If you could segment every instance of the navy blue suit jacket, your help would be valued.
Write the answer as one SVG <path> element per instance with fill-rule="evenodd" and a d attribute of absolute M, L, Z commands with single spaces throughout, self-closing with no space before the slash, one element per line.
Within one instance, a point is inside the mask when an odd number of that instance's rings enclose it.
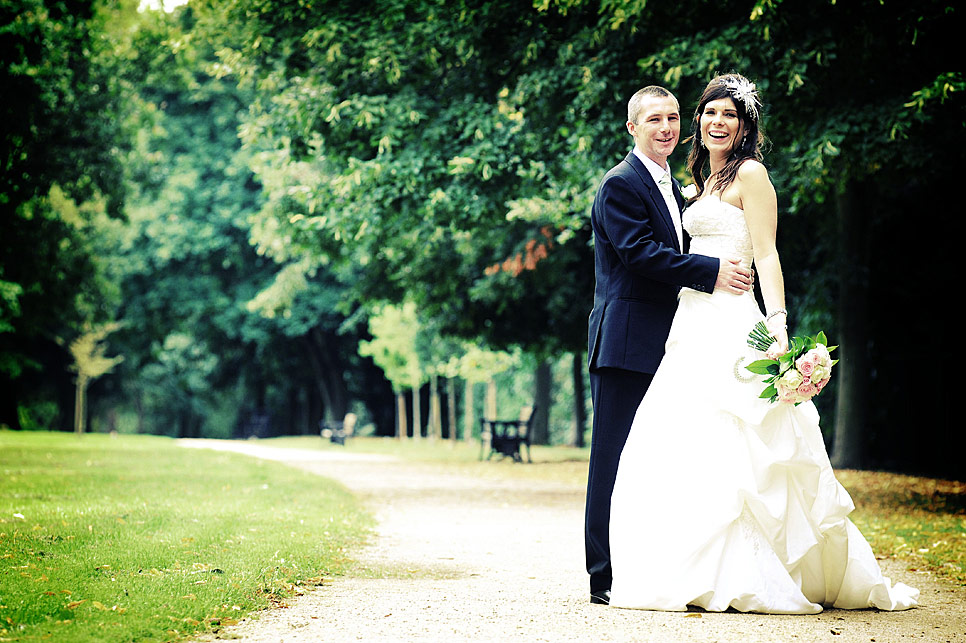
<path fill-rule="evenodd" d="M 682 253 L 671 217 L 659 188 L 642 162 L 632 152 L 605 175 L 598 189 L 592 211 L 596 280 L 594 306 L 589 319 L 588 357 L 590 369 L 615 368 L 650 374 L 655 372 L 664 354 L 664 349 L 677 304 L 677 295 L 681 286 L 704 292 L 712 292 L 717 276 L 720 261 L 716 258 Z M 674 192 L 680 206 L 683 201 L 676 182 Z"/>

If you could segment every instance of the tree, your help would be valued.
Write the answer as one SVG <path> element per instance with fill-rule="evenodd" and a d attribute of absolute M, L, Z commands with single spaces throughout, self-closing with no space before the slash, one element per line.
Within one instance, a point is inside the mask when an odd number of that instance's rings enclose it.
<path fill-rule="evenodd" d="M 71 335 L 85 324 L 109 320 L 112 304 L 95 255 L 91 254 L 92 217 L 100 212 L 110 217 L 119 217 L 123 193 L 121 160 L 127 148 L 129 120 L 122 89 L 106 60 L 113 43 L 104 37 L 105 17 L 96 2 L 66 2 L 54 0 L 14 0 L 0 5 L 0 85 L 5 89 L 0 114 L 0 226 L 0 378 L 0 424 L 18 428 L 20 411 L 38 396 L 56 399 L 61 382 L 55 375 L 39 376 L 40 370 L 57 373 L 67 359 L 53 338 Z M 70 201 L 81 219 L 65 220 L 57 204 Z"/>
<path fill-rule="evenodd" d="M 132 31 L 126 80 L 136 87 L 143 127 L 136 155 L 129 165 L 131 184 L 127 205 L 129 220 L 122 248 L 114 254 L 122 269 L 123 304 L 119 312 L 127 327 L 114 340 L 130 356 L 114 380 L 112 403 L 137 407 L 141 418 L 163 418 L 178 404 L 186 404 L 185 416 L 195 417 L 203 433 L 210 430 L 218 435 L 315 432 L 322 417 L 341 419 L 349 409 L 352 395 L 376 401 L 383 392 L 372 380 L 374 368 L 355 357 L 358 323 L 349 325 L 340 310 L 342 284 L 331 271 L 277 273 L 274 263 L 262 257 L 250 244 L 248 218 L 260 206 L 261 188 L 249 169 L 252 160 L 238 138 L 239 117 L 252 98 L 220 69 L 207 41 L 195 35 L 195 14 L 188 6 L 171 13 L 145 11 Z M 208 391 L 185 395 L 176 380 L 164 385 L 157 379 L 166 375 L 178 380 L 179 374 L 158 362 L 171 336 L 189 336 L 207 348 Z M 142 429 L 165 432 L 165 427 L 147 422 Z M 345 373 L 352 368 L 359 376 L 351 379 Z M 384 424 L 376 409 L 372 420 Z"/>
<path fill-rule="evenodd" d="M 410 302 L 400 307 L 384 306 L 369 317 L 370 333 L 373 339 L 360 342 L 359 353 L 364 356 L 371 357 L 392 384 L 397 403 L 396 438 L 406 438 L 406 407 L 403 392 L 407 388 L 412 391 L 412 437 L 418 439 L 422 437 L 422 423 L 419 390 L 425 379 L 425 372 L 417 352 L 417 338 L 420 332 L 415 305 Z"/>
<path fill-rule="evenodd" d="M 487 399 L 484 405 L 484 415 L 489 418 L 495 418 L 497 413 L 496 402 L 496 385 L 494 379 L 499 374 L 519 365 L 519 358 L 504 351 L 494 351 L 481 348 L 474 344 L 465 344 L 464 352 L 458 359 L 458 371 L 460 376 L 466 383 L 464 391 L 464 440 L 468 441 L 472 438 L 477 421 L 474 411 L 476 407 L 474 400 L 474 385 L 487 383 Z"/>
<path fill-rule="evenodd" d="M 216 24 L 238 19 L 246 39 L 240 46 L 221 49 L 222 59 L 254 80 L 256 98 L 242 134 L 256 161 L 255 168 L 268 199 L 256 218 L 252 236 L 263 253 L 288 266 L 311 272 L 321 266 L 349 265 L 357 270 L 348 294 L 361 303 L 383 300 L 398 303 L 408 296 L 447 333 L 473 338 L 483 334 L 492 345 L 558 346 L 560 341 L 583 342 L 583 321 L 572 314 L 573 301 L 584 300 L 589 310 L 590 276 L 584 268 L 590 255 L 585 223 L 566 219 L 589 206 L 589 165 L 566 163 L 585 172 L 575 187 L 565 183 L 544 184 L 546 162 L 533 160 L 535 151 L 546 155 L 540 130 L 532 132 L 512 90 L 519 67 L 537 66 L 533 50 L 535 40 L 568 28 L 558 17 L 534 11 L 520 28 L 512 28 L 511 3 L 464 4 L 462 12 L 434 3 L 331 4 L 317 17 L 313 9 L 279 2 L 270 13 L 240 4 L 225 8 L 213 4 L 208 17 Z M 545 198 L 548 190 L 568 200 L 567 206 Z M 508 271 L 486 270 L 509 259 Z M 555 87 L 541 78 L 542 90 L 549 95 Z M 557 113 L 552 120 L 536 124 L 558 128 Z M 499 59 L 497 72 L 486 64 Z"/>
<path fill-rule="evenodd" d="M 78 434 L 84 434 L 86 423 L 86 393 L 90 382 L 112 371 L 116 365 L 123 361 L 123 356 L 106 357 L 107 348 L 103 342 L 109 334 L 119 328 L 119 323 L 108 323 L 95 328 L 90 328 L 68 344 L 68 348 L 74 361 L 71 369 L 76 375 L 76 389 L 74 415 L 74 431 Z"/>

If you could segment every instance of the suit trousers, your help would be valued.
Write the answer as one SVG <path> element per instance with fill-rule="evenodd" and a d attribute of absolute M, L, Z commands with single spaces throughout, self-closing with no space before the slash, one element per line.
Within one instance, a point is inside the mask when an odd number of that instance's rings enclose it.
<path fill-rule="evenodd" d="M 653 379 L 653 375 L 611 368 L 602 368 L 589 373 L 594 413 L 585 512 L 585 542 L 587 571 L 590 575 L 590 592 L 610 589 L 612 576 L 609 543 L 609 527 L 611 498 L 621 454 L 638 407 Z"/>

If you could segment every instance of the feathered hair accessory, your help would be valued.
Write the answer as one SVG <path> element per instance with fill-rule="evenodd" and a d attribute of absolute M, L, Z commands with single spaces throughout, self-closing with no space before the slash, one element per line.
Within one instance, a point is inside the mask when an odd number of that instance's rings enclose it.
<path fill-rule="evenodd" d="M 739 100 L 743 103 L 746 112 L 753 120 L 757 122 L 759 118 L 758 106 L 760 106 L 760 102 L 755 84 L 740 76 L 734 75 L 722 78 L 721 82 L 733 97 L 734 99 Z"/>

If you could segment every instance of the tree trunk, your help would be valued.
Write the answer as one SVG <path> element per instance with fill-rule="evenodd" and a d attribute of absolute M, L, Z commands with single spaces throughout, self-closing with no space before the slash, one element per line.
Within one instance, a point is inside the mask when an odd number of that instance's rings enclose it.
<path fill-rule="evenodd" d="M 536 415 L 533 420 L 531 439 L 534 444 L 549 444 L 549 424 L 552 384 L 552 371 L 550 361 L 545 359 L 539 362 L 536 368 L 534 376 L 534 403 Z"/>
<path fill-rule="evenodd" d="M 16 379 L 6 379 L 0 380 L 0 426 L 5 426 L 12 430 L 22 430 L 18 408 L 18 383 Z"/>
<path fill-rule="evenodd" d="M 584 363 L 582 351 L 578 351 L 573 354 L 573 365 L 574 417 L 574 432 L 572 438 L 572 446 L 582 449 L 585 445 L 584 437 L 586 428 L 586 393 L 584 383 Z"/>
<path fill-rule="evenodd" d="M 471 441 L 474 433 L 474 427 L 476 426 L 475 405 L 474 395 L 475 383 L 465 379 L 464 384 L 464 403 L 463 440 L 467 442 Z"/>
<path fill-rule="evenodd" d="M 145 412 L 144 408 L 143 395 L 142 391 L 138 390 L 135 395 L 135 404 L 137 419 L 137 426 L 136 430 L 138 434 L 145 434 L 147 431 L 145 420 Z"/>
<path fill-rule="evenodd" d="M 307 414 L 307 406 L 302 401 L 300 388 L 293 382 L 288 384 L 286 396 L 288 400 L 287 407 L 284 412 L 285 418 L 284 422 L 285 428 L 282 434 L 293 435 L 306 435 L 312 433 L 317 433 L 317 431 L 312 431 L 309 424 Z"/>
<path fill-rule="evenodd" d="M 88 378 L 78 373 L 76 380 L 75 399 L 74 426 L 74 432 L 79 435 L 85 433 L 85 427 L 86 411 L 85 407 L 86 397 L 86 390 L 88 383 Z"/>
<path fill-rule="evenodd" d="M 448 404 L 447 408 L 448 430 L 448 438 L 452 441 L 457 440 L 457 417 L 456 402 L 457 398 L 456 391 L 456 383 L 454 377 L 449 377 L 446 383 Z"/>
<path fill-rule="evenodd" d="M 325 405 L 321 395 L 321 391 L 317 383 L 305 377 L 302 381 L 302 386 L 306 402 L 308 423 L 314 433 L 319 433 L 322 429 L 322 422 L 324 418 L 325 409 Z"/>
<path fill-rule="evenodd" d="M 836 200 L 838 231 L 839 290 L 838 295 L 838 350 L 836 415 L 831 462 L 835 468 L 859 468 L 867 462 L 868 456 L 865 448 L 868 443 L 868 380 L 871 370 L 868 355 L 868 321 L 870 238 L 863 219 L 855 210 L 857 199 L 854 185 L 848 185 Z"/>
<path fill-rule="evenodd" d="M 488 419 L 497 419 L 497 389 L 495 380 L 491 378 L 487 381 L 486 388 L 486 396 L 484 402 L 484 416 Z"/>
<path fill-rule="evenodd" d="M 336 421 L 342 421 L 348 411 L 348 390 L 343 378 L 343 367 L 326 334 L 318 327 L 313 327 L 305 337 L 309 349 L 308 353 L 311 366 L 315 375 L 317 386 L 324 405 L 324 417 L 329 420 Z"/>
<path fill-rule="evenodd" d="M 429 419 L 427 435 L 434 440 L 442 438 L 442 421 L 441 404 L 439 386 L 439 380 L 438 375 L 434 374 L 430 376 L 430 398 Z"/>
<path fill-rule="evenodd" d="M 412 389 L 412 400 L 413 404 L 412 409 L 412 422 L 413 438 L 418 440 L 422 438 L 422 423 L 421 402 L 420 387 L 415 385 Z"/>
<path fill-rule="evenodd" d="M 178 414 L 178 421 L 177 438 L 189 438 L 194 437 L 191 435 L 190 414 L 187 410 L 181 410 Z"/>
<path fill-rule="evenodd" d="M 408 437 L 407 416 L 405 394 L 401 391 L 396 391 L 395 395 L 396 399 L 396 438 L 400 440 Z"/>

